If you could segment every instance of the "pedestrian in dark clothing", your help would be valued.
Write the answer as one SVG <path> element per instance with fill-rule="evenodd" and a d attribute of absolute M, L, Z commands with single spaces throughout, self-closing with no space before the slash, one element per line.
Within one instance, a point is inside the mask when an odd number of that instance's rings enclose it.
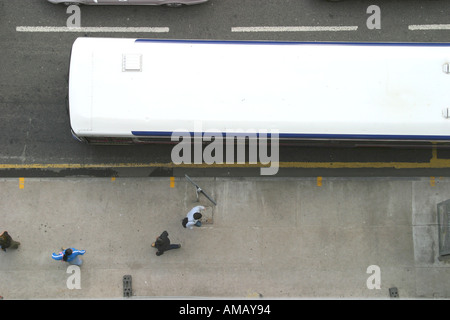
<path fill-rule="evenodd" d="M 4 231 L 0 236 L 0 246 L 2 250 L 6 252 L 6 248 L 15 249 L 19 248 L 20 242 L 14 241 L 7 231 Z"/>
<path fill-rule="evenodd" d="M 177 249 L 181 247 L 181 244 L 172 244 L 170 243 L 170 239 L 168 237 L 168 232 L 164 231 L 160 236 L 156 238 L 156 242 L 152 243 L 152 247 L 154 247 L 158 250 L 156 253 L 157 257 L 158 256 L 162 255 L 165 251 L 173 249 Z"/>

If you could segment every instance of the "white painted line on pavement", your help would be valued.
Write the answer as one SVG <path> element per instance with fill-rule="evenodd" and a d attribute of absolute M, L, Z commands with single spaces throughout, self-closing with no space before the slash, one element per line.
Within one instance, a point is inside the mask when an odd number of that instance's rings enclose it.
<path fill-rule="evenodd" d="M 431 24 L 427 25 L 409 25 L 408 28 L 410 30 L 450 30 L 450 24 Z"/>
<path fill-rule="evenodd" d="M 306 32 L 329 31 L 356 31 L 358 28 L 358 26 L 299 26 L 277 26 L 273 27 L 267 26 L 258 26 L 256 27 L 232 27 L 231 31 L 234 32 Z"/>
<path fill-rule="evenodd" d="M 169 27 L 63 27 L 41 26 L 17 26 L 16 29 L 17 32 L 93 32 L 116 33 L 134 32 L 153 33 L 165 33 L 169 32 Z"/>

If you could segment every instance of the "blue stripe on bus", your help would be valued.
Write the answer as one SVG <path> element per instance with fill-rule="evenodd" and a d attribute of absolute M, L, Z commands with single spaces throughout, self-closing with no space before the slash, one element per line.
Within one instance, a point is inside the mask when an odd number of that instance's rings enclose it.
<path fill-rule="evenodd" d="M 334 140 L 332 139 L 363 140 L 421 140 L 425 141 L 430 140 L 450 140 L 450 136 L 434 135 L 425 136 L 423 135 L 387 135 L 365 134 L 305 134 L 281 133 L 277 135 L 279 139 L 327 139 Z M 135 136 L 148 137 L 148 136 L 157 137 L 170 138 L 172 135 L 176 137 L 186 134 L 188 132 L 181 132 L 142 131 L 134 131 L 130 132 Z M 236 137 L 246 137 L 250 135 L 249 133 L 238 133 L 230 132 L 229 135 Z M 226 136 L 227 133 L 220 132 L 216 133 L 212 132 L 206 132 L 210 136 L 220 136 L 218 135 Z M 189 132 L 189 136 L 200 136 L 200 133 Z M 261 133 L 255 133 L 252 136 L 260 137 Z M 272 137 L 271 133 L 267 133 L 267 139 Z M 206 133 L 202 131 L 202 136 Z"/>
<path fill-rule="evenodd" d="M 212 44 L 252 44 L 257 45 L 261 44 L 276 45 L 301 45 L 305 44 L 322 45 L 342 45 L 365 46 L 395 46 L 420 47 L 424 46 L 439 47 L 446 47 L 450 46 L 450 43 L 434 42 L 416 42 L 418 43 L 410 42 L 341 42 L 302 42 L 294 41 L 290 42 L 286 41 L 261 41 L 257 40 L 253 41 L 243 40 L 242 41 L 236 40 L 195 40 L 173 39 L 147 39 L 143 38 L 141 39 L 136 39 L 135 42 L 152 42 L 175 43 L 189 43 Z"/>

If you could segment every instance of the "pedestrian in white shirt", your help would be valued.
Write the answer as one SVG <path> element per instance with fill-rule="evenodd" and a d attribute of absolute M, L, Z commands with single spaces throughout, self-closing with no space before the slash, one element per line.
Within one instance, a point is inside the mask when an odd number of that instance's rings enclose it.
<path fill-rule="evenodd" d="M 200 219 L 202 218 L 201 210 L 205 210 L 205 206 L 196 206 L 189 211 L 186 217 L 182 220 L 182 224 L 184 228 L 194 229 L 192 228 L 195 226 L 200 227 L 201 223 Z"/>

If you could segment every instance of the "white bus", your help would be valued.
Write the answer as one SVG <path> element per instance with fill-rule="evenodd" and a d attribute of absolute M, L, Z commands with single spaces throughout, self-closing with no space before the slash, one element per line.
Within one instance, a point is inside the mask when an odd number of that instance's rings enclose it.
<path fill-rule="evenodd" d="M 244 133 L 277 130 L 280 140 L 415 141 L 450 141 L 450 44 L 350 43 L 261 42 L 253 41 L 210 41 L 98 38 L 80 37 L 74 42 L 70 62 L 68 104 L 72 134 L 80 141 L 91 143 L 144 143 L 170 139 L 173 133 L 181 130 L 195 134 L 202 134 L 207 131 Z"/>

